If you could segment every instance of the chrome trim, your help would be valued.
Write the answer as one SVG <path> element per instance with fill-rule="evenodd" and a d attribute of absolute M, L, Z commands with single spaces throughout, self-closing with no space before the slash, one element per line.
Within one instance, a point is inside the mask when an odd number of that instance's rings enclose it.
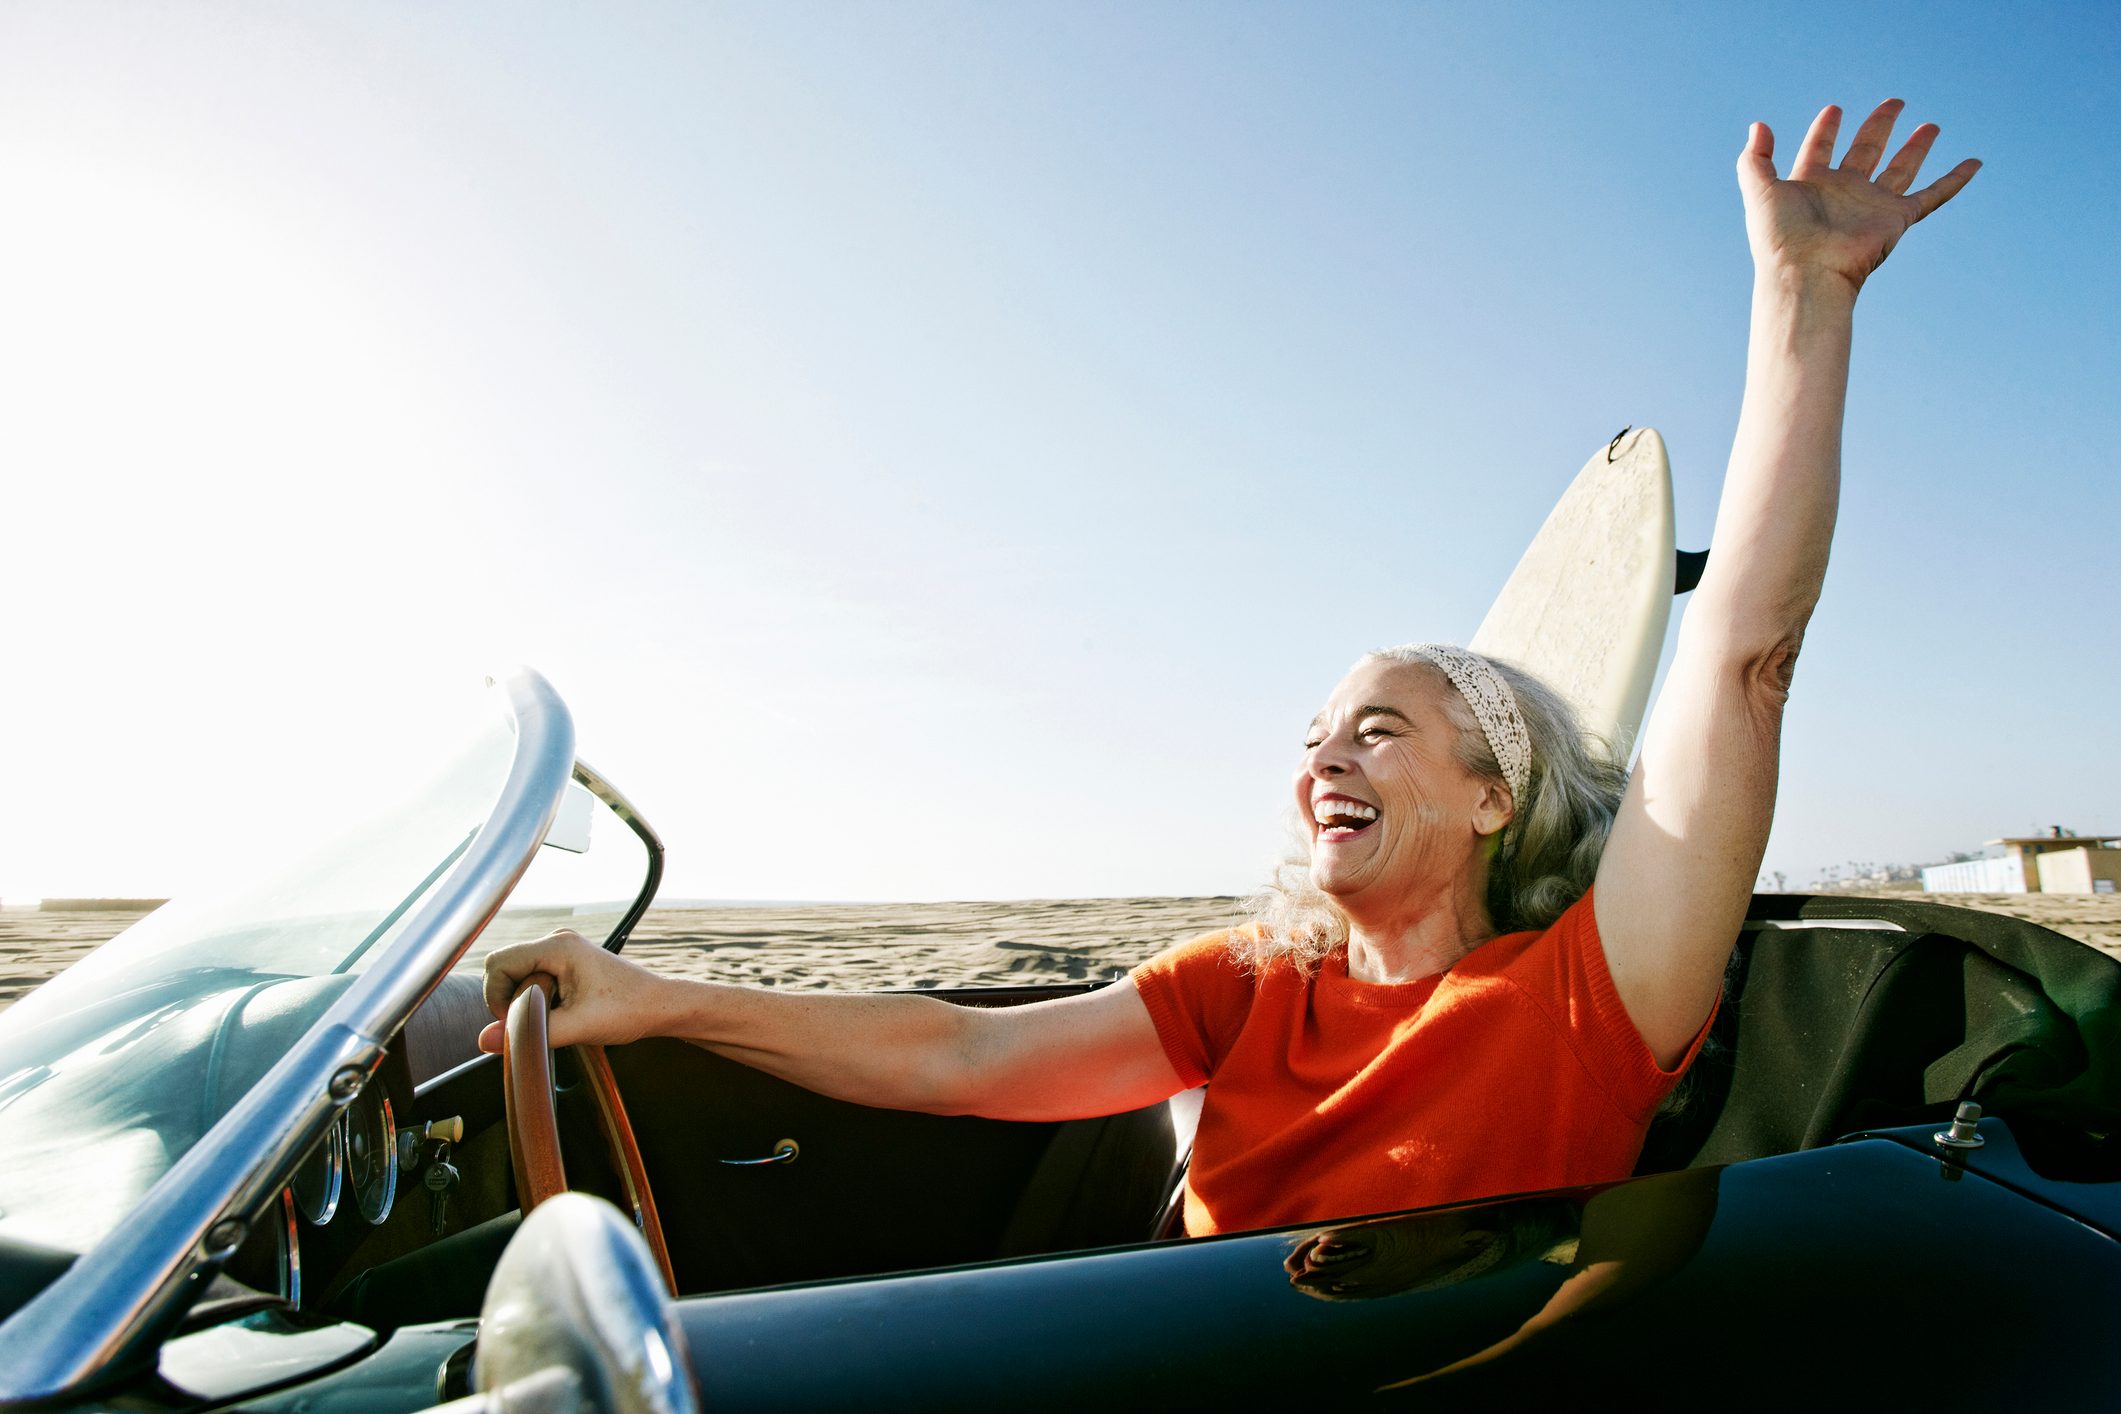
<path fill-rule="evenodd" d="M 664 847 L 658 835 L 636 808 L 609 781 L 585 762 L 577 759 L 574 765 L 573 777 L 613 811 L 642 841 L 648 852 L 648 869 L 641 889 L 629 910 L 602 944 L 607 950 L 618 952 L 652 902 L 658 890 L 664 867 Z"/>
<path fill-rule="evenodd" d="M 1974 1101 L 1964 1101 L 1958 1104 L 1950 1129 L 1933 1133 L 1933 1142 L 1944 1149 L 1967 1150 L 1983 1147 L 1986 1139 L 1978 1130 L 1983 1108 Z"/>
<path fill-rule="evenodd" d="M 323 1143 L 328 1174 L 325 1200 L 319 1205 L 322 1211 L 315 1213 L 303 1210 L 297 1201 L 297 1209 L 305 1220 L 317 1226 L 327 1225 L 338 1210 L 346 1178 L 342 1126 L 336 1123 L 328 1127 Z M 292 1200 L 292 1184 L 299 1179 L 302 1166 L 316 1156 L 313 1149 L 298 1165 L 286 1191 Z"/>
<path fill-rule="evenodd" d="M 476 1391 L 497 1396 L 557 1368 L 580 1381 L 583 1408 L 629 1411 L 633 1414 L 697 1414 L 700 1405 L 684 1334 L 658 1268 L 644 1238 L 606 1201 L 579 1192 L 558 1194 L 531 1211 L 511 1238 L 492 1275 L 481 1310 L 473 1379 Z"/>
<path fill-rule="evenodd" d="M 1905 932 L 1903 925 L 1886 919 L 1866 917 L 1851 917 L 1845 918 L 1817 917 L 1805 918 L 1750 919 L 1744 922 L 1741 932 L 1756 932 L 1774 930 L 1864 930 Z"/>
<path fill-rule="evenodd" d="M 777 1141 L 771 1153 L 763 1157 L 747 1159 L 723 1159 L 719 1162 L 727 1166 L 754 1166 L 792 1163 L 799 1157 L 800 1147 L 797 1141 L 791 1138 L 784 1138 Z"/>
<path fill-rule="evenodd" d="M 393 1108 L 386 1094 L 381 1098 L 380 1127 L 384 1136 L 383 1148 L 386 1158 L 383 1167 L 383 1175 L 378 1181 L 384 1189 L 379 1209 L 372 1217 L 368 1211 L 368 1200 L 355 1184 L 355 1208 L 370 1225 L 379 1226 L 390 1216 L 397 1195 L 399 1169 Z M 349 1182 L 352 1182 L 352 1114 L 350 1108 L 341 1115 L 347 1130 L 345 1134 L 349 1164 Z"/>
<path fill-rule="evenodd" d="M 432 1089 L 442 1085 L 482 1065 L 498 1061 L 498 1054 L 483 1052 L 415 1085 L 414 1090 L 415 1099 L 422 1097 Z"/>
<path fill-rule="evenodd" d="M 259 1220 L 353 1090 L 335 1096 L 332 1077 L 353 1066 L 356 1080 L 371 1077 L 392 1037 L 494 916 L 539 849 L 574 766 L 574 730 L 566 706 L 539 673 L 521 667 L 498 682 L 500 705 L 516 732 L 516 747 L 502 791 L 470 846 L 397 938 L 265 1076 L 153 1185 L 125 1222 L 0 1327 L 0 1347 L 10 1354 L 0 1373 L 0 1401 L 54 1400 L 151 1364 L 154 1345 L 234 1245 L 221 1240 Z"/>
<path fill-rule="evenodd" d="M 301 1302 L 301 1273 L 297 1216 L 291 1190 L 283 1188 L 281 1205 L 284 1224 L 281 1239 L 283 1262 L 280 1277 L 280 1295 L 298 1309 Z"/>

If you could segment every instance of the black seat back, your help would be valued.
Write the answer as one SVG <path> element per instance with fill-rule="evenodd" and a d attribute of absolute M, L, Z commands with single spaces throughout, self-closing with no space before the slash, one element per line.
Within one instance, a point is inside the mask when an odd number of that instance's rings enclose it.
<path fill-rule="evenodd" d="M 1732 959 L 1722 1008 L 1703 1052 L 1666 1113 L 1653 1125 L 1638 1171 L 1651 1172 L 1733 1161 L 1817 1146 L 1859 1130 L 1944 1120 L 1959 1100 L 1976 1099 L 1990 1112 L 2027 1115 L 2101 1132 L 2121 1127 L 2121 963 L 2082 943 L 2015 918 L 1919 900 L 1761 895 Z"/>

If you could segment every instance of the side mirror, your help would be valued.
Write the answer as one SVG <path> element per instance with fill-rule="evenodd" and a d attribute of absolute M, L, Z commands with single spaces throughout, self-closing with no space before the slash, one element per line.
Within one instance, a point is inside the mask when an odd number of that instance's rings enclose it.
<path fill-rule="evenodd" d="M 536 1207 L 525 1219 L 499 1260 L 483 1303 L 472 1383 L 489 1410 L 577 1409 L 619 1414 L 697 1414 L 700 1406 L 676 1312 L 643 1237 L 613 1205 L 584 1193 L 564 1193 Z"/>

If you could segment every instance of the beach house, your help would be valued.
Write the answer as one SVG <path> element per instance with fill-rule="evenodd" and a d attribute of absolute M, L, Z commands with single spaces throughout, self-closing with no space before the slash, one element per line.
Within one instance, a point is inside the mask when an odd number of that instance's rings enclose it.
<path fill-rule="evenodd" d="M 2029 837 L 2009 837 L 1987 841 L 1985 857 L 1923 868 L 1923 889 L 1933 893 L 1995 892 L 2112 893 L 2121 888 L 2121 840 L 2096 836 L 2084 837 L 2060 826 L 2051 826 L 2041 834 Z"/>

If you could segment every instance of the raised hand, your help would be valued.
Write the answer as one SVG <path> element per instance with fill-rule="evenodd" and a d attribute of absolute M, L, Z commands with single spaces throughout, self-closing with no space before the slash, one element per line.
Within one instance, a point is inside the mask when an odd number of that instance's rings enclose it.
<path fill-rule="evenodd" d="M 1921 124 L 1882 171 L 1877 171 L 1904 103 L 1892 98 L 1875 109 L 1858 130 L 1839 167 L 1832 161 L 1842 117 L 1840 108 L 1829 105 L 1814 119 L 1786 179 L 1778 179 L 1773 159 L 1773 135 L 1764 123 L 1753 124 L 1737 165 L 1755 267 L 1763 272 L 1828 273 L 1844 278 L 1855 291 L 1884 260 L 1907 230 L 1961 191 L 1981 165 L 1977 159 L 1966 159 L 1929 185 L 1911 193 L 1909 189 L 1940 131 L 1934 124 Z"/>

